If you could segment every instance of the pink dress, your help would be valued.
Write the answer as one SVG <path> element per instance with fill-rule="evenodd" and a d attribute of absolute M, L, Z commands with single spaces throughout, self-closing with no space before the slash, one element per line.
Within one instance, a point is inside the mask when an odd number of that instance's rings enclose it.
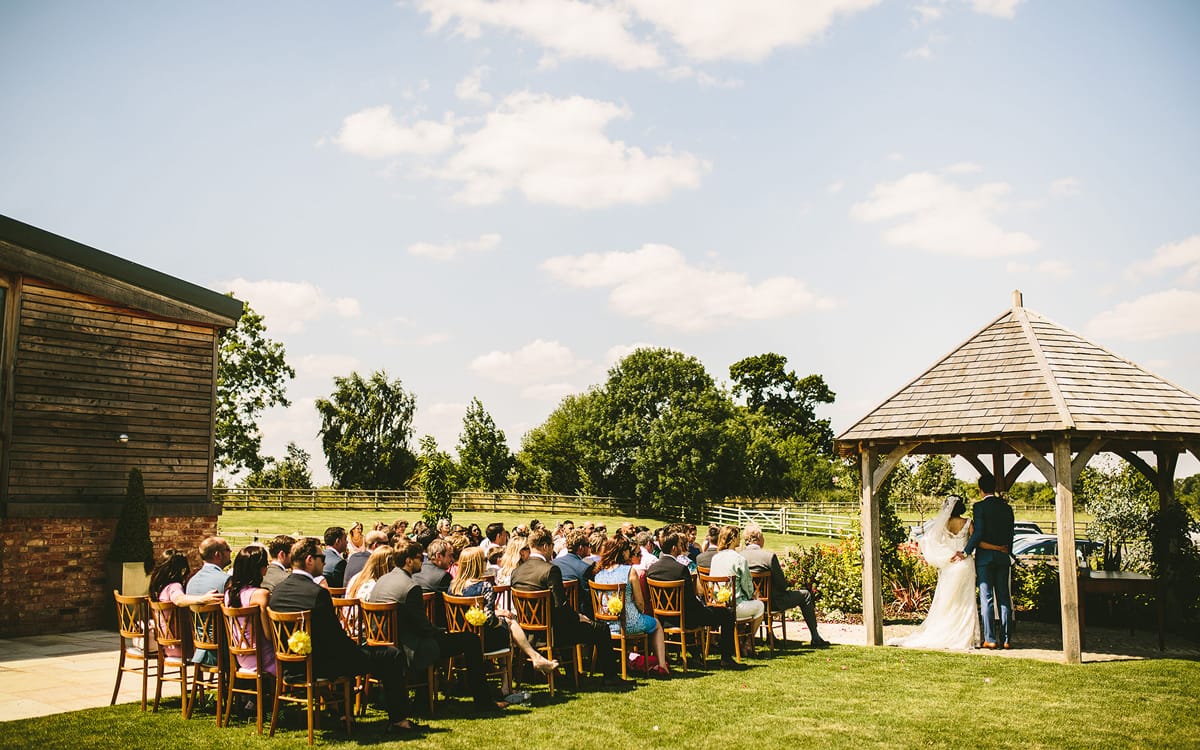
<path fill-rule="evenodd" d="M 183 584 L 176 582 L 167 585 L 160 593 L 158 597 L 158 602 L 171 602 L 174 596 L 184 593 Z M 163 646 L 162 649 L 165 656 L 169 658 L 174 658 L 178 659 L 182 658 L 182 650 L 181 646 Z"/>
<path fill-rule="evenodd" d="M 256 645 L 258 656 L 258 661 L 263 672 L 273 675 L 277 675 L 277 666 L 273 647 L 269 636 L 261 637 Z M 253 672 L 255 668 L 254 658 L 248 655 L 237 655 L 239 671 Z M 243 588 L 239 593 L 240 606 L 245 607 L 251 606 L 251 598 L 260 589 L 252 588 Z M 262 627 L 257 630 L 262 636 Z"/>

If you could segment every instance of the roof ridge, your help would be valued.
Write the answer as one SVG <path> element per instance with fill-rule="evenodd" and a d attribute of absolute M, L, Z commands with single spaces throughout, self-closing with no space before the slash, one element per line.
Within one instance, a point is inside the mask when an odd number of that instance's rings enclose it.
<path fill-rule="evenodd" d="M 1039 340 L 1033 329 L 1025 308 L 1022 306 L 1013 308 L 1012 312 L 1021 326 L 1022 331 L 1029 345 L 1045 382 L 1066 429 L 1074 429 L 1076 424 L 1063 394 Z"/>
<path fill-rule="evenodd" d="M 861 418 L 840 433 L 847 434 L 864 422 L 895 398 L 935 369 L 952 356 L 958 353 L 960 349 L 968 343 L 1012 313 L 1011 309 L 1003 312 L 994 319 L 973 333 L 956 346 L 951 349 L 930 366 L 878 403 Z"/>

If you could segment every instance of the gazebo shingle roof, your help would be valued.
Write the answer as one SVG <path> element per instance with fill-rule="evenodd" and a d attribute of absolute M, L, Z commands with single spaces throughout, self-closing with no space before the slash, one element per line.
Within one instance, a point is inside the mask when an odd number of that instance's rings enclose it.
<path fill-rule="evenodd" d="M 863 441 L 951 441 L 1071 430 L 1080 433 L 1156 436 L 1200 436 L 1200 398 L 1029 310 L 1019 306 L 1004 313 L 836 438 L 841 453 L 854 453 L 853 444 Z"/>

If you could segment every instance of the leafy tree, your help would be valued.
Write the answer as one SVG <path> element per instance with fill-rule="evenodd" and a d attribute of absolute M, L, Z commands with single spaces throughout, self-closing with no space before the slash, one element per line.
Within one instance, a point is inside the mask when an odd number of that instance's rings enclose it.
<path fill-rule="evenodd" d="M 930 454 L 923 457 L 917 464 L 913 478 L 915 490 L 920 494 L 931 497 L 942 498 L 952 493 L 956 486 L 954 469 L 951 460 L 943 454 Z"/>
<path fill-rule="evenodd" d="M 473 398 L 467 409 L 463 422 L 463 429 L 457 446 L 461 476 L 465 487 L 489 490 L 500 490 L 506 486 L 510 469 L 515 465 L 507 444 L 504 432 L 499 429 L 478 398 Z"/>
<path fill-rule="evenodd" d="M 784 437 L 799 435 L 806 437 L 823 452 L 832 453 L 833 433 L 828 419 L 817 419 L 815 412 L 817 405 L 833 403 L 836 395 L 828 387 L 821 375 L 810 375 L 800 379 L 794 371 L 785 370 L 787 358 L 774 352 L 744 358 L 730 367 L 730 376 L 734 382 L 733 395 L 744 397 L 747 408 L 752 412 L 764 414 Z"/>
<path fill-rule="evenodd" d="M 456 469 L 453 459 L 446 453 L 440 450 L 435 439 L 429 434 L 421 439 L 418 478 L 426 503 L 423 519 L 428 525 L 434 526 L 440 518 L 451 519 L 451 495 L 455 489 L 455 479 Z"/>
<path fill-rule="evenodd" d="M 347 377 L 334 377 L 335 389 L 330 399 L 317 399 L 315 405 L 321 417 L 322 444 L 330 474 L 336 486 L 344 488 L 380 489 L 404 487 L 416 469 L 416 458 L 409 447 L 416 398 L 404 390 L 399 380 L 389 381 L 385 372 L 377 371 L 365 381 L 356 371 Z"/>
<path fill-rule="evenodd" d="M 281 460 L 277 460 L 273 457 L 266 458 L 263 469 L 254 472 L 247 477 L 244 486 L 255 488 L 292 488 L 311 489 L 313 485 L 309 463 L 312 456 L 293 442 L 289 442 L 286 449 L 286 456 Z"/>
<path fill-rule="evenodd" d="M 602 397 L 598 388 L 581 394 L 571 395 L 564 398 L 543 424 L 526 433 L 522 441 L 522 448 L 517 458 L 523 482 L 536 482 L 535 477 L 541 478 L 541 486 L 556 492 L 567 494 L 602 494 L 601 481 L 600 441 L 603 431 L 600 425 L 599 404 Z"/>
<path fill-rule="evenodd" d="M 1200 522 L 1200 473 L 1176 480 L 1176 498 L 1180 505 L 1187 510 L 1193 521 Z"/>
<path fill-rule="evenodd" d="M 739 408 L 736 420 L 742 429 L 737 433 L 744 441 L 744 455 L 741 463 L 744 468 L 743 489 L 738 493 L 754 497 L 785 497 L 810 498 L 829 491 L 833 488 L 834 462 L 803 435 L 782 436 L 764 415 Z"/>
<path fill-rule="evenodd" d="M 1151 508 L 1157 506 L 1157 491 L 1135 468 L 1123 462 L 1119 467 L 1099 470 L 1087 465 L 1082 471 L 1074 486 L 1076 501 L 1095 517 L 1088 530 L 1093 537 L 1105 542 L 1105 569 L 1120 569 L 1123 558 L 1129 550 L 1130 545 L 1147 542 L 1150 530 Z"/>
<path fill-rule="evenodd" d="M 262 437 L 256 419 L 269 407 L 290 405 L 285 390 L 286 381 L 295 377 L 295 371 L 286 363 L 283 345 L 266 337 L 263 317 L 246 304 L 236 326 L 223 332 L 220 337 L 217 373 L 214 460 L 217 467 L 236 474 L 245 468 L 255 472 L 263 468 L 264 460 L 260 455 Z"/>

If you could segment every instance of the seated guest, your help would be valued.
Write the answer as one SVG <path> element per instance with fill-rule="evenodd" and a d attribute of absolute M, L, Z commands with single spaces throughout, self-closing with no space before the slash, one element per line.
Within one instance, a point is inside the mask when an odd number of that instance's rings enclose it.
<path fill-rule="evenodd" d="M 292 551 L 293 573 L 271 591 L 268 608 L 280 612 L 311 611 L 312 669 L 316 677 L 329 678 L 370 674 L 381 678 L 389 723 L 389 731 L 414 732 L 417 728 L 406 716 L 408 709 L 408 694 L 404 682 L 404 654 L 393 646 L 361 647 L 348 637 L 338 620 L 329 591 L 313 580 L 323 572 L 325 557 L 320 541 L 314 538 L 306 538 L 297 542 Z M 284 668 L 290 676 L 295 669 L 303 670 L 303 664 L 287 664 Z M 304 678 L 301 671 L 297 677 Z"/>
<path fill-rule="evenodd" d="M 191 571 L 186 555 L 173 549 L 168 549 L 151 573 L 149 592 L 151 599 L 158 602 L 171 602 L 177 607 L 187 607 L 193 604 L 212 604 L 221 602 L 221 594 L 215 589 L 201 593 L 189 594 L 185 592 L 184 585 Z M 182 646 L 167 646 L 163 648 L 165 656 L 178 659 L 182 657 Z M 180 636 L 185 636 L 186 618 L 180 618 Z"/>
<path fill-rule="evenodd" d="M 601 549 L 599 562 L 595 566 L 594 580 L 598 583 L 611 584 L 626 584 L 621 615 L 624 619 L 626 634 L 649 634 L 658 665 L 650 672 L 657 676 L 668 676 L 663 632 L 654 616 L 646 613 L 650 608 L 637 573 L 631 563 L 633 546 L 628 540 L 617 538 L 605 542 Z M 611 632 L 616 635 L 621 627 L 616 621 L 608 624 Z"/>
<path fill-rule="evenodd" d="M 696 563 L 699 568 L 711 568 L 711 562 L 718 550 L 718 538 L 721 527 L 715 524 L 710 524 L 706 537 L 696 558 Z"/>
<path fill-rule="evenodd" d="M 716 577 L 734 576 L 732 605 L 735 610 L 735 616 L 738 621 L 750 621 L 747 649 L 750 654 L 754 652 L 754 641 L 753 634 L 758 631 L 765 609 L 763 602 L 755 598 L 753 583 L 748 563 L 738 552 L 740 529 L 735 526 L 725 525 L 720 530 L 717 543 L 718 551 L 713 557 L 710 575 Z"/>
<path fill-rule="evenodd" d="M 354 577 L 347 589 L 346 598 L 357 598 L 361 600 L 368 600 L 370 592 L 378 580 L 392 570 L 393 548 L 387 545 L 382 545 L 375 548 L 363 569 Z"/>
<path fill-rule="evenodd" d="M 487 551 L 494 547 L 503 547 L 507 545 L 509 536 L 502 522 L 494 522 L 487 526 L 485 532 L 485 538 L 479 545 Z"/>
<path fill-rule="evenodd" d="M 633 541 L 633 545 L 639 550 L 641 559 L 636 566 L 639 571 L 643 572 L 657 561 L 657 556 L 654 551 L 652 534 L 647 531 L 642 531 L 635 534 Z"/>
<path fill-rule="evenodd" d="M 438 538 L 445 539 L 449 537 L 452 529 L 450 520 L 446 518 L 442 518 L 437 521 L 436 530 Z"/>
<path fill-rule="evenodd" d="M 351 526 L 347 533 L 347 548 L 346 553 L 347 557 L 359 552 L 367 551 L 364 535 L 363 523 L 358 522 L 354 522 Z"/>
<path fill-rule="evenodd" d="M 495 581 L 499 582 L 500 562 L 504 552 L 504 548 L 497 546 L 493 546 L 487 552 L 487 562 L 486 573 L 491 575 Z"/>
<path fill-rule="evenodd" d="M 769 572 L 771 576 L 771 605 L 773 611 L 783 611 L 795 607 L 799 607 L 812 637 L 811 645 L 815 648 L 823 648 L 829 645 L 818 633 L 814 598 L 810 591 L 803 589 L 790 590 L 777 555 L 762 548 L 765 538 L 758 523 L 749 522 L 743 533 L 744 547 L 740 554 L 748 561 L 751 572 Z"/>
<path fill-rule="evenodd" d="M 663 555 L 646 571 L 647 579 L 660 582 L 685 581 L 682 593 L 684 617 L 688 627 L 705 626 L 716 626 L 720 628 L 718 647 L 722 668 L 735 669 L 739 667 L 734 658 L 735 617 L 732 608 L 706 606 L 698 595 L 694 578 L 682 561 L 688 559 L 683 552 L 684 537 L 677 533 L 669 533 L 664 539 Z M 678 622 L 670 622 L 671 627 L 677 626 Z"/>
<path fill-rule="evenodd" d="M 421 570 L 424 555 L 419 544 L 410 542 L 399 547 L 394 554 L 395 568 L 381 578 L 371 591 L 368 600 L 373 603 L 397 603 L 398 636 L 408 661 L 409 669 L 418 673 L 446 658 L 461 657 L 467 672 L 467 682 L 475 702 L 476 711 L 491 712 L 508 705 L 503 702 L 492 702 L 486 681 L 482 645 L 478 636 L 469 632 L 448 633 L 435 627 L 426 614 L 422 588 L 412 577 Z"/>
<path fill-rule="evenodd" d="M 270 558 L 267 570 L 263 578 L 262 587 L 270 591 L 290 574 L 291 568 L 291 549 L 297 539 L 287 535 L 280 535 L 275 537 L 269 542 L 268 551 Z"/>
<path fill-rule="evenodd" d="M 328 527 L 323 535 L 326 547 L 325 554 L 324 578 L 319 583 L 331 588 L 340 588 L 344 586 L 346 562 L 344 556 L 348 542 L 344 527 Z"/>
<path fill-rule="evenodd" d="M 593 566 L 599 559 L 599 551 L 607 538 L 603 531 L 596 531 L 588 536 L 590 553 L 582 558 L 589 566 Z"/>
<path fill-rule="evenodd" d="M 448 540 L 451 550 L 451 564 L 447 571 L 453 579 L 458 575 L 458 561 L 460 556 L 464 550 L 471 546 L 469 537 L 463 532 L 458 534 L 452 534 Z"/>
<path fill-rule="evenodd" d="M 267 610 L 270 592 L 261 586 L 267 567 L 267 550 L 259 546 L 248 546 L 239 551 L 233 562 L 231 575 L 226 585 L 223 604 L 228 607 L 259 607 L 263 634 L 255 644 L 258 664 L 262 672 L 269 674 L 273 677 L 277 675 L 277 666 L 271 633 L 272 629 Z M 255 669 L 255 658 L 247 654 L 237 656 L 239 669 L 251 672 Z"/>
<path fill-rule="evenodd" d="M 592 578 L 593 566 L 584 559 L 591 554 L 590 542 L 585 532 L 581 530 L 572 530 L 567 536 L 567 548 L 564 554 L 555 557 L 552 563 L 561 569 L 562 581 L 575 580 L 579 582 L 579 595 L 580 611 L 587 616 L 592 617 L 591 599 L 588 590 L 588 583 Z"/>
<path fill-rule="evenodd" d="M 374 530 L 364 535 L 364 550 L 350 555 L 346 561 L 343 577 L 347 590 L 352 582 L 354 577 L 362 570 L 373 551 L 379 547 L 387 544 L 387 536 L 384 532 Z"/>
<path fill-rule="evenodd" d="M 692 566 L 695 566 L 697 557 L 701 551 L 700 548 L 696 543 L 697 535 L 697 528 L 695 524 L 689 523 L 686 525 L 687 529 L 687 555 L 692 562 Z"/>
<path fill-rule="evenodd" d="M 467 536 L 471 546 L 480 546 L 484 539 L 482 530 L 478 524 L 472 522 L 467 529 Z"/>
<path fill-rule="evenodd" d="M 606 684 L 614 685 L 624 683 L 619 676 L 616 656 L 612 648 L 610 630 L 601 623 L 597 623 L 571 608 L 562 584 L 561 570 L 548 561 L 554 547 L 549 530 L 541 529 L 531 533 L 528 542 L 529 558 L 513 571 L 511 584 L 513 589 L 526 591 L 549 590 L 551 598 L 551 618 L 556 646 L 570 650 L 576 643 L 593 647 L 597 653 L 596 663 L 603 675 Z"/>
<path fill-rule="evenodd" d="M 511 583 L 511 577 L 516 568 L 528 558 L 530 551 L 527 545 L 527 537 L 513 535 L 510 539 L 500 560 L 496 580 L 497 584 L 505 585 Z"/>
<path fill-rule="evenodd" d="M 227 542 L 222 538 L 213 536 L 205 539 L 199 545 L 199 555 L 204 564 L 188 582 L 185 588 L 185 593 L 196 596 L 213 591 L 222 592 L 229 576 L 224 570 L 230 563 L 232 558 L 231 549 Z"/>
<path fill-rule="evenodd" d="M 534 648 L 511 612 L 496 607 L 496 596 L 491 582 L 484 578 L 484 551 L 476 546 L 465 551 L 459 561 L 460 571 L 451 584 L 449 592 L 452 596 L 469 597 L 483 597 L 483 609 L 489 617 L 483 628 L 483 640 L 485 652 L 509 647 L 510 639 L 529 659 L 534 668 L 543 673 L 553 672 L 558 666 L 558 661 L 548 659 Z M 504 691 L 511 692 L 511 685 L 504 685 Z"/>
<path fill-rule="evenodd" d="M 452 547 L 448 541 L 441 539 L 433 539 L 426 549 L 426 558 L 418 572 L 413 574 L 413 580 L 426 591 L 443 592 L 449 588 L 452 578 L 448 570 L 454 561 Z"/>

